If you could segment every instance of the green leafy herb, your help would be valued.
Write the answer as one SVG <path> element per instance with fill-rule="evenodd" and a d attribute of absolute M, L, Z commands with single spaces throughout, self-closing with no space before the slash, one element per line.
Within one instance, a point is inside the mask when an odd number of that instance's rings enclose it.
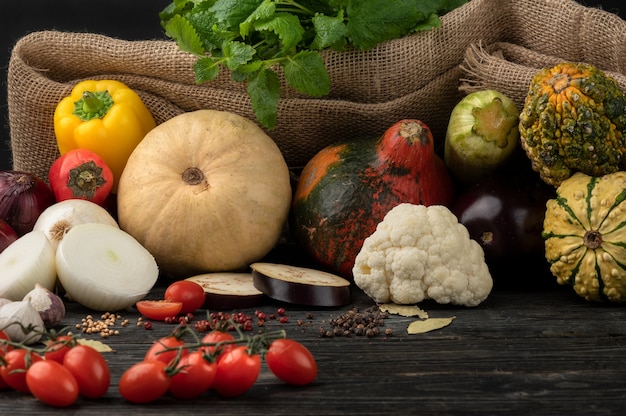
<path fill-rule="evenodd" d="M 268 129 L 275 129 L 280 91 L 280 81 L 276 68 L 282 67 L 285 81 L 298 92 L 315 97 L 327 95 L 330 91 L 330 79 L 319 51 L 329 48 L 340 51 L 348 48 L 369 49 L 382 42 L 420 31 L 436 28 L 441 25 L 440 16 L 466 3 L 469 0 L 175 0 L 160 13 L 161 24 L 167 36 L 176 41 L 181 50 L 197 56 L 194 71 L 196 82 L 201 83 L 215 79 L 223 67 L 230 71 L 235 81 L 246 82 L 252 108 L 259 122 Z"/>

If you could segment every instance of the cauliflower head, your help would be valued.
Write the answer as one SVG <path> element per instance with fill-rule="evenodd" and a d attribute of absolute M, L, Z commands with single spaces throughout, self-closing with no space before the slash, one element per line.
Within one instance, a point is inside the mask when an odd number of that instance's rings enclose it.
<path fill-rule="evenodd" d="M 478 243 L 470 238 L 468 230 L 449 209 L 441 205 L 427 206 L 403 203 L 390 210 L 371 235 L 366 238 L 362 247 L 356 258 L 353 273 L 355 284 L 374 300 L 379 303 L 416 304 L 428 298 L 442 304 L 452 304 L 466 306 L 476 306 L 486 299 L 493 286 L 493 281 L 484 257 L 483 249 Z"/>

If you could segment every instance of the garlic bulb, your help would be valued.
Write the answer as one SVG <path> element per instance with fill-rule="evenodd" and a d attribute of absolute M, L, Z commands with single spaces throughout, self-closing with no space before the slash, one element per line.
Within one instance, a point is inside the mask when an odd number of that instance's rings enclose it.
<path fill-rule="evenodd" d="M 45 327 L 42 318 L 34 307 L 27 301 L 16 301 L 5 304 L 0 308 L 0 329 L 3 329 L 12 341 L 17 342 L 21 342 L 27 345 L 35 343 L 40 340 Z"/>
<path fill-rule="evenodd" d="M 31 303 L 31 304 L 40 315 L 43 321 L 45 328 L 51 328 L 61 323 L 61 322 L 65 315 L 65 306 L 61 298 L 51 291 L 39 284 L 36 284 L 34 289 L 26 294 L 23 300 Z"/>

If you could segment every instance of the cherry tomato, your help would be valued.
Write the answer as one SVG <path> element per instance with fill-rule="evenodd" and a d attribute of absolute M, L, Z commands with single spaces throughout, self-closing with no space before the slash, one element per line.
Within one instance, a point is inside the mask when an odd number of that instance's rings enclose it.
<path fill-rule="evenodd" d="M 305 346 L 298 342 L 290 339 L 277 339 L 271 343 L 265 356 L 265 360 L 270 370 L 281 380 L 289 384 L 296 385 L 304 385 L 309 384 L 314 381 L 317 375 L 317 364 L 311 352 Z"/>
<path fill-rule="evenodd" d="M 29 393 L 29 388 L 26 382 L 26 370 L 34 363 L 43 360 L 42 356 L 34 352 L 19 348 L 7 352 L 4 357 L 4 363 L 0 368 L 0 375 L 6 384 L 13 389 L 25 393 Z"/>
<path fill-rule="evenodd" d="M 102 354 L 92 347 L 85 345 L 78 345 L 68 350 L 64 357 L 63 366 L 67 368 L 77 381 L 80 395 L 92 399 L 102 397 L 108 390 L 110 383 L 110 370 L 107 362 Z"/>
<path fill-rule="evenodd" d="M 172 302 L 164 300 L 144 300 L 136 302 L 136 306 L 139 312 L 144 316 L 150 319 L 163 321 L 167 318 L 174 317 L 180 313 L 183 305 L 182 302 Z"/>
<path fill-rule="evenodd" d="M 79 393 L 78 383 L 70 371 L 61 364 L 53 360 L 42 360 L 32 364 L 27 371 L 25 377 L 28 388 L 33 395 L 42 402 L 55 407 L 66 407 L 72 404 L 77 400 Z"/>
<path fill-rule="evenodd" d="M 144 361 L 161 361 L 168 365 L 180 352 L 180 356 L 186 355 L 189 351 L 185 348 L 180 348 L 185 345 L 185 341 L 173 335 L 169 335 L 159 339 L 153 343 L 144 356 Z"/>
<path fill-rule="evenodd" d="M 141 361 L 128 368 L 122 375 L 119 382 L 119 391 L 123 398 L 131 402 L 138 403 L 148 403 L 156 400 L 163 396 L 168 390 L 170 385 L 170 378 L 166 371 L 167 365 L 161 361 Z"/>
<path fill-rule="evenodd" d="M 222 342 L 228 342 L 236 340 L 231 333 L 219 330 L 212 330 L 203 336 L 200 343 L 211 344 L 216 344 Z M 227 344 L 212 346 L 203 346 L 198 349 L 202 351 L 207 354 L 217 355 L 218 360 L 227 352 L 237 347 L 237 344 L 233 343 L 231 344 Z"/>
<path fill-rule="evenodd" d="M 0 357 L 1 357 L 7 352 L 13 349 L 13 346 L 5 343 L 0 342 Z M 0 330 L 0 340 L 11 341 L 10 338 L 4 330 Z"/>
<path fill-rule="evenodd" d="M 182 357 L 177 366 L 178 372 L 171 377 L 170 391 L 176 398 L 189 399 L 200 396 L 211 388 L 215 375 L 216 367 L 216 363 L 206 359 L 202 351 L 194 351 Z"/>
<path fill-rule="evenodd" d="M 102 206 L 113 188 L 113 173 L 104 160 L 96 153 L 87 149 L 80 148 L 69 151 L 62 155 L 53 162 L 48 173 L 50 185 L 57 202 L 69 199 L 85 199 Z"/>
<path fill-rule="evenodd" d="M 8 344 L 0 343 L 0 358 L 4 356 L 7 352 L 12 350 L 13 348 L 14 347 Z M 6 332 L 2 330 L 0 330 L 0 340 L 3 340 L 10 341 L 10 339 Z M 8 385 L 0 375 L 0 389 L 5 389 L 9 387 Z"/>
<path fill-rule="evenodd" d="M 222 358 L 218 361 L 213 386 L 217 393 L 224 397 L 230 398 L 240 396 L 251 388 L 256 381 L 260 373 L 261 365 L 261 360 L 259 354 L 250 353 L 247 346 L 243 345 L 235 348 L 223 354 Z"/>
<path fill-rule="evenodd" d="M 180 313 L 184 314 L 193 312 L 203 306 L 205 299 L 205 292 L 202 286 L 192 281 L 183 280 L 177 281 L 168 286 L 164 295 L 165 300 L 175 302 L 181 302 L 183 305 Z"/>
<path fill-rule="evenodd" d="M 43 355 L 46 360 L 53 360 L 58 362 L 62 364 L 65 355 L 75 344 L 74 338 L 68 335 L 61 335 L 48 342 L 46 350 Z"/>

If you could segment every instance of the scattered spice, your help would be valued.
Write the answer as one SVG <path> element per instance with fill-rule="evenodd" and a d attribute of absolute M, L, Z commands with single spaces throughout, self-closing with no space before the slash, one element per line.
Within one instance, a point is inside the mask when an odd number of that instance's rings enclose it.
<path fill-rule="evenodd" d="M 217 329 L 232 331 L 238 329 L 244 331 L 252 331 L 256 327 L 265 327 L 268 320 L 278 320 L 279 323 L 284 324 L 289 322 L 289 319 L 284 308 L 280 306 L 275 313 L 268 314 L 260 310 L 255 310 L 254 315 L 246 314 L 242 312 L 237 312 L 229 313 L 221 311 L 217 312 L 210 312 L 206 319 L 195 320 L 194 327 L 197 331 L 202 333 Z"/>
<path fill-rule="evenodd" d="M 126 326 L 131 322 L 127 319 L 123 319 L 121 315 L 110 312 L 105 312 L 97 319 L 92 315 L 88 315 L 82 319 L 80 324 L 76 324 L 75 328 L 80 330 L 86 334 L 98 334 L 104 338 L 120 334 L 119 329 L 115 329 L 117 322 L 122 327 Z"/>
<path fill-rule="evenodd" d="M 328 337 L 343 336 L 348 337 L 353 335 L 360 336 L 365 336 L 369 338 L 375 337 L 381 335 L 381 327 L 385 327 L 385 319 L 389 317 L 388 313 L 380 310 L 379 306 L 373 306 L 362 311 L 355 307 L 336 318 L 331 318 L 328 322 L 329 328 L 320 327 L 320 337 Z M 393 331 L 389 328 L 385 328 L 382 332 L 387 336 L 393 335 Z"/>

